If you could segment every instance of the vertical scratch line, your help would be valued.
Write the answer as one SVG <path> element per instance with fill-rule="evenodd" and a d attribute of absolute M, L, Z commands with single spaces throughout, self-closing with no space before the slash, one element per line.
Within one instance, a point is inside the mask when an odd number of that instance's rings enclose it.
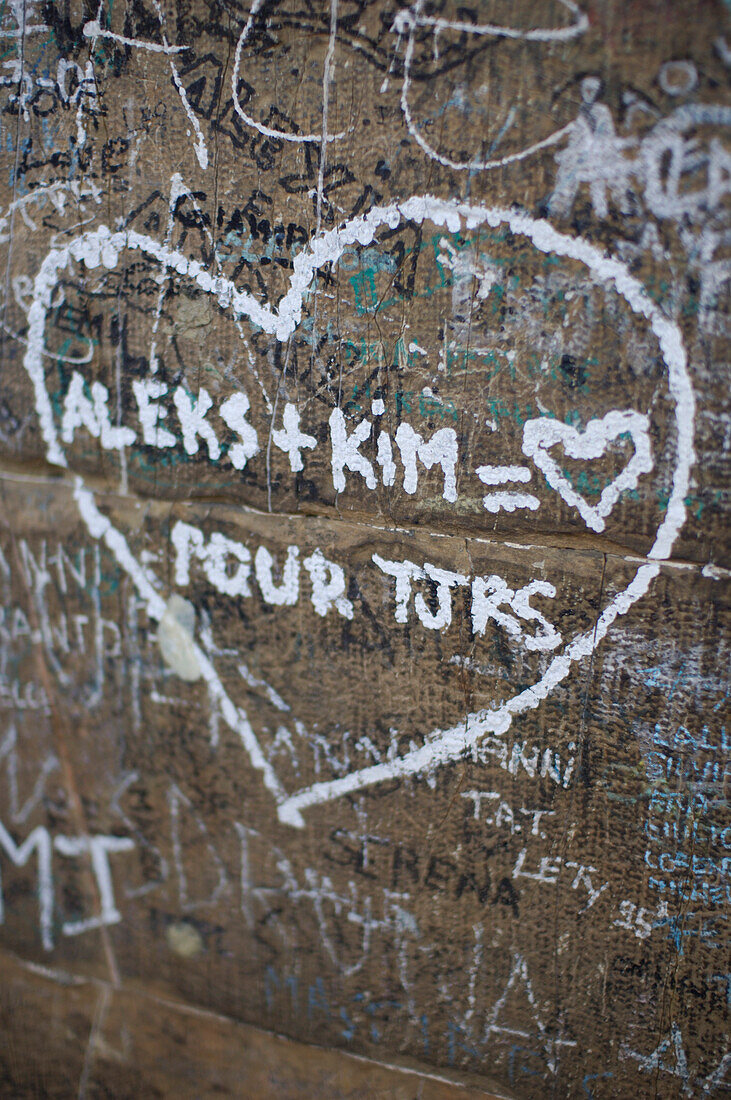
<path fill-rule="evenodd" d="M 330 0 L 330 29 L 328 47 L 324 61 L 323 74 L 322 129 L 318 174 L 316 208 L 316 236 L 320 234 L 322 215 L 322 206 L 328 137 L 329 87 L 333 74 L 333 64 L 337 27 L 337 0 Z M 311 365 L 313 369 L 317 348 L 317 293 L 318 285 L 315 277 L 314 286 L 312 344 Z M 330 390 L 330 381 L 327 377 L 327 385 Z M 340 405 L 340 395 L 336 404 Z"/>
<path fill-rule="evenodd" d="M 82 1070 L 79 1081 L 77 1096 L 78 1100 L 85 1100 L 94 1057 L 94 1052 L 97 1040 L 103 1026 L 109 1005 L 111 990 L 104 983 L 101 987 L 86 1048 Z"/>
<path fill-rule="evenodd" d="M 184 109 L 196 136 L 194 148 L 200 167 L 205 170 L 208 165 L 208 152 L 200 125 L 193 111 L 174 62 L 169 54 L 170 46 L 164 28 L 164 15 L 159 0 L 153 0 L 160 24 L 163 41 L 165 48 L 168 53 L 173 82 L 178 92 Z"/>
<path fill-rule="evenodd" d="M 316 219 L 316 233 L 319 234 L 321 226 L 322 203 L 328 136 L 329 89 L 333 76 L 333 63 L 336 40 L 337 22 L 337 0 L 331 0 L 330 11 L 330 30 L 328 47 L 324 63 L 323 78 L 322 129 L 320 160 L 318 175 Z"/>
<path fill-rule="evenodd" d="M 15 131 L 15 157 L 12 178 L 12 200 L 9 206 L 8 241 L 8 252 L 5 279 L 5 297 L 3 305 L 3 322 L 0 347 L 3 353 L 2 357 L 4 362 L 4 349 L 7 324 L 8 301 L 10 292 L 10 277 L 13 246 L 13 227 L 16 204 L 17 180 L 18 168 L 20 160 L 20 145 L 21 107 L 20 99 L 23 80 L 25 57 L 26 15 L 24 3 L 20 40 L 20 73 L 18 91 L 19 96 L 17 121 Z"/>

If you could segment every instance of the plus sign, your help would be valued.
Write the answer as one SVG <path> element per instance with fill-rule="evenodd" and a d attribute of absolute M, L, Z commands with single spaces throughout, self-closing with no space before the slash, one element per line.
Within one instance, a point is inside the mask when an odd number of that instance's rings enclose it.
<path fill-rule="evenodd" d="M 303 470 L 303 461 L 300 453 L 302 449 L 314 449 L 317 444 L 316 438 L 300 431 L 300 417 L 296 405 L 288 402 L 285 406 L 283 417 L 283 429 L 273 431 L 272 440 L 278 448 L 289 455 L 291 470 L 296 472 Z"/>

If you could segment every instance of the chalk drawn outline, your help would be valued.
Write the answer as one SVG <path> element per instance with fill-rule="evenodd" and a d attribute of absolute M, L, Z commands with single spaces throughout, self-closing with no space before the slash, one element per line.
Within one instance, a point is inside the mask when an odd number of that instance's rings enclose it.
<path fill-rule="evenodd" d="M 622 493 L 636 488 L 641 475 L 653 469 L 648 428 L 650 420 L 644 415 L 631 410 L 612 410 L 602 418 L 590 420 L 582 431 L 557 419 L 543 417 L 530 420 L 524 425 L 522 450 L 542 472 L 547 482 L 564 500 L 569 506 L 576 508 L 587 526 L 597 533 L 605 529 L 605 518 L 609 516 Z M 631 436 L 635 452 L 620 473 L 604 488 L 596 505 L 592 506 L 574 488 L 549 450 L 559 444 L 563 445 L 565 454 L 574 459 L 601 458 L 606 452 L 607 446 L 625 433 Z"/>
<path fill-rule="evenodd" d="M 694 455 L 695 401 L 680 327 L 662 313 L 624 263 L 603 253 L 583 239 L 563 235 L 546 222 L 515 211 L 445 201 L 426 194 L 378 208 L 318 235 L 295 257 L 289 288 L 276 310 L 262 304 L 221 275 L 212 276 L 201 264 L 151 238 L 130 229 L 113 232 L 105 226 L 86 232 L 62 248 L 49 251 L 34 281 L 33 301 L 28 311 L 28 336 L 24 365 L 33 385 L 37 412 L 50 463 L 68 466 L 57 435 L 43 369 L 45 324 L 57 281 L 70 260 L 113 270 L 123 249 L 139 250 L 171 270 L 193 279 L 202 290 L 216 296 L 222 308 L 249 319 L 282 342 L 288 338 L 300 323 L 305 296 L 319 267 L 337 261 L 349 246 L 371 244 L 381 225 L 395 230 L 402 220 L 429 221 L 452 232 L 481 226 L 506 227 L 513 233 L 528 238 L 539 251 L 577 261 L 587 267 L 597 282 L 617 291 L 634 313 L 647 320 L 657 340 L 668 374 L 668 388 L 675 405 L 677 459 L 667 509 L 649 553 L 626 588 L 612 599 L 590 630 L 573 638 L 550 662 L 541 679 L 495 709 L 468 713 L 458 725 L 429 732 L 421 746 L 391 760 L 287 794 L 264 754 L 245 712 L 231 700 L 206 652 L 196 643 L 196 655 L 211 698 L 234 733 L 238 735 L 252 763 L 275 800 L 280 821 L 298 827 L 304 827 L 303 810 L 381 782 L 436 769 L 474 749 L 486 734 L 504 736 L 515 716 L 537 707 L 568 674 L 574 662 L 588 658 L 616 620 L 646 594 L 668 556 L 686 519 L 685 502 Z M 134 557 L 123 535 L 98 508 L 93 493 L 77 474 L 73 494 L 91 537 L 103 541 L 134 584 L 151 618 L 159 622 L 167 607 L 150 574 Z"/>
<path fill-rule="evenodd" d="M 476 157 L 469 161 L 456 161 L 441 154 L 429 144 L 412 118 L 408 100 L 414 47 L 414 32 L 417 27 L 431 28 L 435 34 L 448 29 L 489 37 L 538 42 L 566 42 L 581 36 L 589 27 L 588 17 L 573 0 L 557 0 L 574 18 L 574 22 L 562 28 L 531 28 L 526 30 L 491 24 L 472 24 L 421 15 L 423 0 L 418 0 L 412 8 L 399 11 L 392 28 L 399 38 L 408 33 L 404 58 L 400 105 L 408 131 L 426 155 L 446 167 L 459 171 L 486 171 L 522 160 L 559 142 L 573 130 L 572 122 L 527 147 L 502 157 L 480 160 Z"/>
<path fill-rule="evenodd" d="M 326 84 L 328 80 L 328 64 L 326 60 L 326 70 L 323 76 L 323 129 L 322 133 L 298 134 L 269 127 L 259 122 L 244 112 L 238 93 L 239 77 L 243 47 L 250 34 L 256 17 L 264 5 L 265 0 L 254 0 L 251 6 L 248 18 L 237 42 L 231 79 L 232 100 L 235 112 L 248 127 L 255 129 L 265 136 L 293 143 L 318 143 L 324 145 L 345 138 L 349 130 L 333 134 L 327 132 L 326 91 Z M 331 51 L 334 47 L 335 23 L 331 16 Z"/>

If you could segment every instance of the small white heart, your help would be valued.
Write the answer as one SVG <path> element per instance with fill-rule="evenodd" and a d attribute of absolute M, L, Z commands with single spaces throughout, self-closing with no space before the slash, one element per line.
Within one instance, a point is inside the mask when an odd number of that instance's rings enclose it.
<path fill-rule="evenodd" d="M 524 427 L 522 450 L 541 471 L 549 485 L 571 506 L 576 508 L 586 524 L 592 531 L 603 532 L 606 520 L 623 491 L 636 488 L 640 476 L 653 468 L 647 416 L 632 410 L 612 410 L 601 419 L 590 419 L 583 432 L 557 419 L 545 417 L 529 420 Z M 605 487 L 597 504 L 593 507 L 577 492 L 549 452 L 549 448 L 561 442 L 567 456 L 573 459 L 597 459 L 603 456 L 609 444 L 623 434 L 629 434 L 633 441 L 634 455 L 616 478 Z"/>

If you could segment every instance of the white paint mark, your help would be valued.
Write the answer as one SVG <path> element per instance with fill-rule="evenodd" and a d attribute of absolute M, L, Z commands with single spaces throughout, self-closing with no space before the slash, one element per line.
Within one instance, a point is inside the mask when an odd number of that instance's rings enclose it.
<path fill-rule="evenodd" d="M 473 308 L 474 282 L 477 281 L 477 301 L 486 301 L 493 286 L 500 281 L 501 273 L 500 267 L 482 256 L 477 256 L 472 248 L 468 247 L 458 250 L 448 238 L 442 237 L 439 243 L 442 250 L 437 257 L 438 263 L 452 271 L 452 310 L 454 315 L 470 317 Z M 469 341 L 469 322 L 462 326 L 465 339 Z"/>
<path fill-rule="evenodd" d="M 158 625 L 157 633 L 158 643 L 162 657 L 169 668 L 184 681 L 194 682 L 201 678 L 201 669 L 197 659 L 194 635 L 196 614 L 194 606 L 177 594 L 172 594 Z"/>
<path fill-rule="evenodd" d="M 245 664 L 241 663 L 238 666 L 238 671 L 247 684 L 253 688 L 262 688 L 269 701 L 279 710 L 285 712 L 289 712 L 291 708 L 284 701 L 281 697 L 266 681 L 257 678 L 253 675 Z"/>
<path fill-rule="evenodd" d="M 172 951 L 184 958 L 193 958 L 200 954 L 203 949 L 203 941 L 199 931 L 194 925 L 186 921 L 181 921 L 170 924 L 165 931 L 166 941 Z"/>
<path fill-rule="evenodd" d="M 582 35 L 589 27 L 588 19 L 573 0 L 558 1 L 575 19 L 567 28 L 533 28 L 526 31 L 516 28 L 491 24 L 472 24 L 421 15 L 423 0 L 418 0 L 411 9 L 404 9 L 396 15 L 392 30 L 400 36 L 407 35 L 401 94 L 401 107 L 408 130 L 426 155 L 442 164 L 455 170 L 482 171 L 504 166 L 526 158 L 539 151 L 556 144 L 570 131 L 571 124 L 556 131 L 540 141 L 513 154 L 493 159 L 480 159 L 477 155 L 471 161 L 456 161 L 437 152 L 423 136 L 413 119 L 408 101 L 416 33 L 419 28 L 430 27 L 436 32 L 449 29 L 463 34 L 545 42 L 568 41 Z"/>
<path fill-rule="evenodd" d="M 168 387 L 163 383 L 152 378 L 139 380 L 132 379 L 132 387 L 138 407 L 138 413 L 143 435 L 143 441 L 147 445 L 159 448 L 167 448 L 174 447 L 177 442 L 176 437 L 158 423 L 167 416 L 167 410 L 158 403 L 158 399 L 166 395 Z"/>
<path fill-rule="evenodd" d="M 249 598 L 252 594 L 249 581 L 251 573 L 252 554 L 246 545 L 214 531 L 206 543 L 202 530 L 178 520 L 171 531 L 171 542 L 175 550 L 175 583 L 182 587 L 189 585 L 191 563 L 194 558 L 200 562 L 207 578 L 217 591 L 234 598 Z M 317 613 L 323 617 L 332 606 L 346 618 L 353 619 L 352 603 L 345 597 L 346 584 L 344 571 L 340 565 L 326 558 L 317 547 L 303 563 L 310 575 L 312 603 Z M 263 601 L 275 606 L 293 606 L 299 598 L 299 547 L 289 546 L 280 584 L 274 584 L 275 562 L 266 547 L 258 547 L 254 560 L 256 577 Z M 231 572 L 232 563 L 236 571 Z"/>
<path fill-rule="evenodd" d="M 381 430 L 378 435 L 376 461 L 382 467 L 382 481 L 385 486 L 390 486 L 394 484 L 396 473 L 396 466 L 393 460 L 393 454 L 391 440 L 388 434 L 385 430 Z"/>
<path fill-rule="evenodd" d="M 607 190 L 624 213 L 628 212 L 628 197 L 629 179 L 634 170 L 634 162 L 626 158 L 625 151 L 636 144 L 635 138 L 624 139 L 617 136 L 611 112 L 605 104 L 596 102 L 602 84 L 597 77 L 588 76 L 581 83 L 582 106 L 578 117 L 563 130 L 570 137 L 566 147 L 555 155 L 558 168 L 555 187 L 549 202 L 549 213 L 556 216 L 566 216 L 571 210 L 580 185 L 584 183 L 588 184 L 594 210 L 600 218 L 608 217 Z"/>
<path fill-rule="evenodd" d="M 59 762 L 51 752 L 42 762 L 33 789 L 21 807 L 19 794 L 18 775 L 19 755 L 17 741 L 17 731 L 14 725 L 10 725 L 4 738 L 0 743 L 0 765 L 7 759 L 7 766 L 10 819 L 15 824 L 24 824 L 35 808 L 42 801 L 47 777 L 59 768 Z"/>
<path fill-rule="evenodd" d="M 76 477 L 74 494 L 81 515 L 92 538 L 103 539 L 120 566 L 131 578 L 145 604 L 148 615 L 159 621 L 165 613 L 165 602 L 158 594 L 147 572 L 136 562 L 124 538 L 98 510 L 92 494 L 84 485 L 82 479 Z M 264 755 L 245 713 L 232 702 L 224 689 L 212 663 L 206 653 L 196 647 L 195 653 L 201 673 L 207 684 L 212 703 L 219 707 L 226 723 L 239 737 L 253 767 L 262 773 L 264 784 L 278 803 L 286 797 L 274 772 Z M 305 823 L 300 819 L 298 823 L 301 827 Z"/>
<path fill-rule="evenodd" d="M 395 618 L 398 623 L 406 623 L 408 619 L 408 607 L 411 596 L 411 587 L 412 581 L 424 578 L 426 574 L 423 569 L 409 560 L 400 561 L 390 561 L 374 553 L 371 558 L 381 571 L 396 580 L 396 597 Z"/>
<path fill-rule="evenodd" d="M 164 28 L 164 14 L 159 0 L 152 0 L 157 13 L 161 30 L 165 52 L 169 57 L 169 61 L 173 82 L 177 90 L 183 106 L 196 138 L 194 145 L 196 156 L 201 169 L 205 170 L 208 165 L 208 153 L 204 137 L 198 120 L 188 100 L 187 95 L 172 57 L 174 51 L 169 45 Z"/>
<path fill-rule="evenodd" d="M 531 494 L 512 492 L 497 492 L 488 494 L 483 497 L 483 505 L 486 511 L 493 513 L 504 511 L 511 513 L 518 509 L 536 511 L 541 506 L 538 498 Z"/>
<path fill-rule="evenodd" d="M 561 1046 L 576 1047 L 576 1041 L 556 1038 L 550 1035 L 541 1017 L 537 1000 L 534 993 L 526 962 L 520 954 L 515 953 L 507 983 L 503 992 L 494 1005 L 487 1017 L 483 1037 L 483 1044 L 487 1045 L 494 1035 L 509 1035 L 524 1039 L 534 1039 L 530 1032 L 498 1024 L 512 990 L 522 989 L 533 1022 L 537 1028 L 548 1068 L 552 1074 L 556 1073 L 558 1065 L 556 1047 Z"/>
<path fill-rule="evenodd" d="M 711 563 L 702 566 L 701 575 L 704 577 L 715 580 L 722 580 L 731 579 L 731 570 L 729 570 Z"/>
<path fill-rule="evenodd" d="M 0 37 L 9 39 L 18 38 L 24 39 L 27 35 L 48 32 L 52 29 L 44 23 L 33 23 L 28 20 L 39 13 L 35 10 L 39 0 L 9 0 L 7 5 L 8 11 L 3 4 L 4 16 L 4 22 L 9 19 L 14 20 L 15 26 L 10 28 L 4 25 L 0 30 Z"/>
<path fill-rule="evenodd" d="M 629 900 L 622 900 L 619 904 L 620 917 L 611 922 L 616 926 L 631 931 L 636 938 L 643 939 L 649 938 L 658 920 L 668 916 L 667 903 L 661 902 L 662 912 L 640 907 L 635 903 Z"/>
<path fill-rule="evenodd" d="M 528 467 L 511 465 L 512 466 L 495 466 L 485 465 L 477 468 L 476 473 L 484 485 L 498 485 L 511 482 L 528 483 L 531 479 L 532 473 Z"/>
<path fill-rule="evenodd" d="M 52 858 L 52 847 L 49 833 L 45 827 L 37 826 L 20 845 L 16 844 L 0 821 L 0 844 L 16 868 L 25 866 L 35 850 L 37 857 L 37 891 L 39 911 L 39 923 L 43 948 L 48 951 L 53 948 L 52 928 L 53 912 L 53 885 L 51 864 Z M 2 891 L 2 882 L 0 878 L 0 924 L 4 923 L 4 905 Z"/>
<path fill-rule="evenodd" d="M 247 461 L 258 453 L 259 449 L 257 432 L 253 426 L 247 421 L 246 416 L 250 409 L 250 402 L 246 394 L 241 391 L 234 394 L 221 404 L 219 414 L 228 427 L 240 436 L 240 442 L 235 443 L 229 450 L 229 456 L 234 468 L 241 470 L 245 467 Z"/>
<path fill-rule="evenodd" d="M 352 604 L 345 596 L 346 585 L 344 572 L 341 566 L 326 559 L 318 547 L 309 557 L 305 558 L 303 564 L 310 574 L 312 585 L 312 603 L 318 615 L 325 617 L 330 607 L 335 607 L 341 615 L 352 621 L 354 612 Z"/>
<path fill-rule="evenodd" d="M 119 35 L 102 27 L 98 20 L 90 20 L 84 25 L 82 33 L 84 37 L 93 39 L 104 38 L 115 41 L 122 45 L 135 49 L 140 49 L 150 52 L 171 55 L 189 50 L 190 46 L 171 46 L 166 42 L 162 44 Z"/>
<path fill-rule="evenodd" d="M 173 528 L 171 534 L 171 541 L 176 551 L 175 574 L 175 583 L 180 586 L 184 586 L 189 583 L 190 575 L 190 562 L 193 555 L 202 560 L 206 558 L 203 532 L 191 525 L 178 521 Z"/>
<path fill-rule="evenodd" d="M 299 596 L 299 548 L 295 546 L 288 546 L 286 561 L 281 574 L 281 581 L 279 585 L 275 585 L 273 577 L 275 560 L 265 547 L 260 546 L 255 555 L 255 569 L 256 577 L 264 599 L 269 603 L 278 606 L 292 606 L 296 604 Z"/>
<path fill-rule="evenodd" d="M 213 905 L 217 902 L 228 886 L 228 877 L 223 863 L 210 838 L 208 830 L 203 820 L 194 810 L 191 801 L 175 784 L 171 784 L 167 792 L 167 798 L 170 815 L 170 836 L 173 859 L 178 885 L 178 898 L 181 909 L 185 912 L 190 912 Z M 188 881 L 185 866 L 188 849 L 181 835 L 181 807 L 189 823 L 188 836 L 195 830 L 205 844 L 210 865 L 217 871 L 217 880 L 213 888 L 207 896 L 194 900 L 189 896 Z M 196 871 L 200 870 L 199 861 L 193 861 Z"/>
<path fill-rule="evenodd" d="M 585 905 L 577 911 L 579 914 L 585 912 L 594 905 L 599 898 L 608 888 L 609 884 L 605 883 L 597 889 L 593 884 L 590 873 L 597 874 L 599 869 L 590 865 L 584 865 L 575 861 L 565 861 L 565 867 L 577 870 L 576 874 L 571 884 L 571 888 L 576 891 L 581 885 L 586 889 L 589 899 Z"/>
<path fill-rule="evenodd" d="M 91 399 L 86 396 L 84 377 L 78 372 L 74 371 L 64 401 L 64 409 L 61 428 L 61 438 L 66 443 L 72 443 L 77 428 L 84 427 L 94 437 L 100 439 L 101 446 L 107 450 L 120 450 L 134 443 L 137 434 L 132 430 L 121 426 L 112 427 L 108 410 L 108 391 L 102 383 L 96 381 L 91 384 Z"/>
<path fill-rule="evenodd" d="M 438 630 L 446 629 L 451 623 L 452 617 L 452 603 L 451 588 L 468 585 L 469 581 L 466 576 L 449 570 L 442 569 L 427 563 L 424 567 L 424 573 L 436 584 L 437 609 L 433 614 L 423 596 L 417 592 L 414 603 L 416 612 L 421 622 L 427 629 Z"/>
<path fill-rule="evenodd" d="M 251 553 L 243 544 L 227 537 L 219 532 L 213 532 L 204 553 L 198 552 L 203 561 L 204 572 L 215 588 L 223 594 L 235 597 L 246 597 L 251 595 L 249 580 L 251 568 Z M 236 563 L 236 570 L 232 575 L 228 570 L 228 564 L 231 559 Z"/>
<path fill-rule="evenodd" d="M 731 1051 L 727 1051 L 722 1057 L 715 1069 L 710 1072 L 702 1082 L 702 1096 L 710 1097 L 722 1083 L 726 1082 L 727 1075 L 731 1069 Z"/>
<path fill-rule="evenodd" d="M 625 1058 L 631 1057 L 637 1061 L 639 1070 L 650 1073 L 655 1073 L 659 1070 L 667 1073 L 680 1079 L 683 1096 L 694 1096 L 694 1090 L 691 1084 L 686 1054 L 684 1050 L 682 1032 L 677 1022 L 672 1021 L 669 1033 L 649 1055 L 642 1055 L 625 1044 L 620 1049 L 620 1055 Z M 672 1048 L 673 1062 L 665 1061 L 665 1056 Z"/>
<path fill-rule="evenodd" d="M 534 511 L 540 507 L 540 500 L 531 494 L 510 491 L 487 493 L 483 498 L 483 504 L 486 510 L 492 513 L 496 513 L 502 510 L 512 512 L 518 509 L 526 509 Z M 529 468 L 515 465 L 507 466 L 494 466 L 487 465 L 476 468 L 476 473 L 484 485 L 498 485 L 513 482 L 526 483 L 531 480 L 531 472 Z"/>
<path fill-rule="evenodd" d="M 458 447 L 456 431 L 451 428 L 438 429 L 428 442 L 407 423 L 401 423 L 397 429 L 395 437 L 404 467 L 404 476 L 403 487 L 406 492 L 413 495 L 417 491 L 418 477 L 416 463 L 418 458 L 427 470 L 436 465 L 441 466 L 444 477 L 443 499 L 452 503 L 457 500 L 456 473 L 458 458 Z"/>
<path fill-rule="evenodd" d="M 550 582 L 534 580 L 516 592 L 499 576 L 493 575 L 487 578 L 481 577 L 475 578 L 472 585 L 472 629 L 475 634 L 484 635 L 488 621 L 493 620 L 501 626 L 515 639 L 521 641 L 530 651 L 546 651 L 555 649 L 562 643 L 562 637 L 540 611 L 530 605 L 530 598 L 533 594 L 555 599 L 556 589 Z M 537 623 L 541 631 L 534 636 L 525 635 L 520 620 Z M 516 617 L 500 610 L 506 604 L 516 613 Z"/>
<path fill-rule="evenodd" d="M 264 4 L 264 0 L 253 0 L 248 19 L 240 35 L 235 52 L 234 63 L 231 80 L 232 100 L 236 112 L 243 122 L 248 126 L 255 129 L 265 136 L 295 143 L 302 143 L 311 142 L 324 144 L 338 140 L 346 136 L 347 131 L 334 134 L 321 133 L 295 134 L 275 129 L 258 122 L 244 112 L 238 96 L 239 75 L 243 48 L 250 34 L 257 14 Z"/>
<path fill-rule="evenodd" d="M 118 923 L 122 919 L 115 902 L 109 859 L 109 855 L 134 850 L 135 842 L 129 837 L 94 835 L 77 837 L 57 835 L 54 840 L 54 847 L 62 855 L 69 858 L 76 858 L 89 853 L 99 891 L 100 915 L 80 920 L 67 921 L 62 924 L 62 933 L 67 936 L 75 936 L 101 927 Z"/>
<path fill-rule="evenodd" d="M 561 858 L 552 856 L 541 856 L 537 871 L 524 870 L 527 853 L 527 848 L 522 848 L 519 854 L 512 872 L 512 878 L 527 878 L 545 884 L 552 884 L 558 881 L 561 868 Z"/>
<path fill-rule="evenodd" d="M 731 125 L 731 108 L 726 105 L 687 103 L 675 109 L 671 115 L 660 120 L 643 141 L 635 171 L 644 184 L 644 197 L 648 207 L 658 219 L 670 218 L 679 222 L 686 218 L 695 219 L 716 208 L 728 192 L 731 175 L 731 159 L 722 142 L 715 137 L 710 141 L 707 155 L 699 161 L 696 139 L 684 135 L 702 126 L 727 127 Z M 707 184 L 702 188 L 685 186 L 687 181 L 704 161 L 707 165 Z"/>
<path fill-rule="evenodd" d="M 672 96 L 686 95 L 691 93 L 698 86 L 698 71 L 692 61 L 685 60 L 667 61 L 662 65 L 658 73 L 658 81 L 663 91 Z"/>
<path fill-rule="evenodd" d="M 720 36 L 714 40 L 714 44 L 720 58 L 727 67 L 731 67 L 731 49 L 726 40 L 725 36 Z"/>
<path fill-rule="evenodd" d="M 198 452 L 198 436 L 205 441 L 211 461 L 216 461 L 220 456 L 220 446 L 214 431 L 205 418 L 207 414 L 213 406 L 213 401 L 205 389 L 201 387 L 197 400 L 182 387 L 178 386 L 174 392 L 173 399 L 183 433 L 183 443 L 186 451 L 190 456 Z"/>
<path fill-rule="evenodd" d="M 63 214 L 69 195 L 80 205 L 86 198 L 92 198 L 98 205 L 102 200 L 102 190 L 91 181 L 71 181 L 66 182 L 40 183 L 38 187 L 8 204 L 4 213 L 0 215 L 0 243 L 5 243 L 10 240 L 9 229 L 13 213 L 17 211 L 22 218 L 25 225 L 34 233 L 39 227 L 31 216 L 28 207 L 38 205 L 41 210 L 50 203 L 59 213 Z M 91 353 L 86 359 L 80 361 L 90 361 Z M 25 309 L 23 303 L 19 301 L 20 306 Z M 58 358 L 53 352 L 53 359 Z M 73 362 L 72 358 L 64 361 Z"/>
<path fill-rule="evenodd" d="M 367 487 L 372 490 L 376 488 L 376 480 L 372 464 L 359 450 L 360 445 L 371 436 L 371 422 L 364 418 L 348 435 L 345 417 L 340 408 L 334 408 L 330 416 L 329 421 L 332 454 L 331 461 L 333 484 L 337 492 L 343 492 L 346 487 L 345 468 L 358 473 L 364 478 Z"/>
<path fill-rule="evenodd" d="M 522 450 L 543 473 L 548 483 L 570 506 L 575 507 L 588 527 L 598 533 L 604 530 L 606 520 L 623 492 L 636 488 L 641 475 L 653 469 L 649 433 L 649 419 L 644 415 L 631 410 L 613 410 L 601 419 L 590 420 L 582 431 L 553 418 L 541 418 L 530 420 L 524 426 Z M 593 507 L 574 488 L 548 450 L 561 442 L 568 457 L 577 460 L 598 459 L 604 455 L 609 444 L 623 435 L 630 435 L 634 445 L 634 454 L 622 471 L 602 492 L 597 504 Z"/>
<path fill-rule="evenodd" d="M 283 429 L 272 431 L 272 442 L 289 457 L 290 467 L 293 472 L 303 471 L 304 465 L 301 453 L 302 449 L 314 449 L 317 445 L 317 438 L 300 431 L 300 416 L 296 405 L 287 401 L 283 414 Z"/>
<path fill-rule="evenodd" d="M 317 187 L 316 212 L 316 232 L 319 233 L 321 228 L 322 204 L 324 193 L 324 183 L 327 154 L 330 85 L 334 77 L 334 58 L 337 28 L 337 0 L 330 0 L 330 22 L 328 46 L 323 69 L 322 90 L 322 136 L 319 160 Z"/>

